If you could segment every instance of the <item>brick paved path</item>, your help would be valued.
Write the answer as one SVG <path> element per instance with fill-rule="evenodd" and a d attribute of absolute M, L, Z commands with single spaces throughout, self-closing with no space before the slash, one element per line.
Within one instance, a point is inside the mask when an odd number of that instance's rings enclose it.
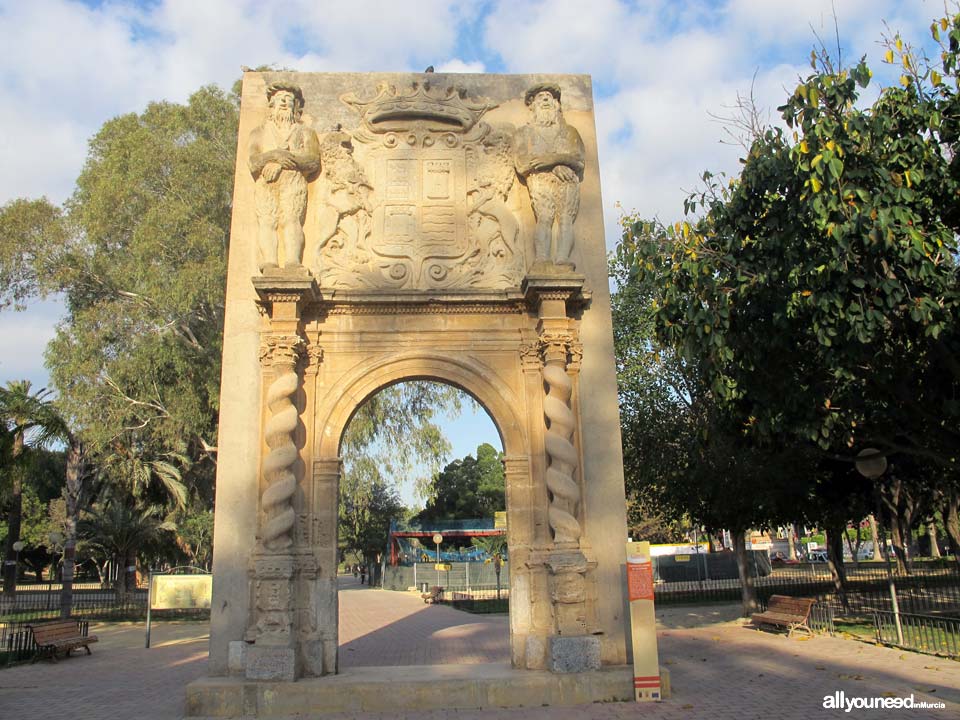
<path fill-rule="evenodd" d="M 566 708 L 540 708 L 456 712 L 456 720 L 593 720 L 706 718 L 710 720 L 817 720 L 821 718 L 896 717 L 952 719 L 960 716 L 960 663 L 826 636 L 801 641 L 745 628 L 736 621 L 736 607 L 709 608 L 667 609 L 659 613 L 661 662 L 671 670 L 675 697 L 661 704 L 614 703 Z M 22 720 L 174 720 L 182 715 L 185 683 L 204 674 L 207 641 L 204 623 L 159 623 L 153 628 L 153 649 L 143 649 L 143 625 L 109 625 L 92 628 L 100 637 L 91 657 L 83 654 L 55 664 L 47 662 L 0 670 L 0 719 Z M 469 615 L 443 607 L 425 606 L 418 597 L 362 588 L 350 577 L 341 596 L 341 651 L 344 667 L 408 662 L 418 664 L 454 661 L 487 662 L 505 657 L 507 644 L 506 618 Z M 946 710 L 832 712 L 821 707 L 824 696 L 843 689 L 848 696 L 913 695 L 919 700 L 945 700 Z M 337 714 L 323 717 L 333 720 L 362 719 L 447 720 L 452 714 L 440 711 L 400 713 Z"/>
<path fill-rule="evenodd" d="M 510 658 L 508 643 L 509 630 L 507 616 L 471 615 L 443 605 L 426 605 L 417 594 L 390 592 L 370 588 L 351 577 L 341 578 L 340 606 L 340 669 L 359 666 L 387 666 L 482 663 L 508 663 Z"/>

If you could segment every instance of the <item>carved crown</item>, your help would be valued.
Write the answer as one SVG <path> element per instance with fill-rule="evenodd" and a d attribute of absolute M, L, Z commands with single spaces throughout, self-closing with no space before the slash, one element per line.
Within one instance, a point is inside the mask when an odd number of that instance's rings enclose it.
<path fill-rule="evenodd" d="M 340 100 L 358 112 L 365 127 L 376 134 L 406 129 L 412 122 L 422 122 L 439 131 L 466 133 L 478 122 L 484 113 L 497 105 L 485 99 L 469 98 L 465 89 L 461 86 L 435 88 L 428 82 L 415 82 L 408 88 L 399 89 L 393 85 L 382 83 L 377 87 L 377 95 L 370 100 L 362 100 L 352 93 L 342 96 Z"/>

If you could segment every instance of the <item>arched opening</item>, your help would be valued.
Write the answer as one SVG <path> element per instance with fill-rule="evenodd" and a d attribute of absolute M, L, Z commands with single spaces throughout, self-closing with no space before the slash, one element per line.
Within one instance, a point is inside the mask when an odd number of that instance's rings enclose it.
<path fill-rule="evenodd" d="M 509 552 L 506 531 L 506 491 L 503 444 L 497 424 L 477 398 L 457 385 L 420 378 L 397 380 L 374 390 L 355 406 L 341 434 L 338 453 L 340 460 L 338 524 L 338 608 L 339 667 L 491 663 L 509 663 Z"/>

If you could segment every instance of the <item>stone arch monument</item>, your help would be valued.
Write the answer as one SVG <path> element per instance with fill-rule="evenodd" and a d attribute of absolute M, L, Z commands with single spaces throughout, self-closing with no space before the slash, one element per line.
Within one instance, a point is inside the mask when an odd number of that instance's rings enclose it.
<path fill-rule="evenodd" d="M 587 76 L 248 73 L 244 76 L 228 273 L 217 485 L 210 674 L 251 682 L 297 680 L 337 673 L 337 500 L 342 433 L 359 404 L 381 388 L 407 379 L 436 379 L 465 389 L 486 408 L 501 434 L 505 454 L 508 536 L 511 551 L 510 646 L 515 671 L 581 672 L 628 662 L 622 574 L 626 523 L 611 319 L 591 85 Z"/>

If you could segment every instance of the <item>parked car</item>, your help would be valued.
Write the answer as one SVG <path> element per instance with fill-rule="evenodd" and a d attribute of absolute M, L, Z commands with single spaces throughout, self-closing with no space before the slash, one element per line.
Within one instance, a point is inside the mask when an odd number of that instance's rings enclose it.
<path fill-rule="evenodd" d="M 790 559 L 786 554 L 781 551 L 776 551 L 771 554 L 771 564 L 775 566 L 794 565 L 799 563 L 799 561 L 795 559 Z"/>
<path fill-rule="evenodd" d="M 823 549 L 816 549 L 807 552 L 808 561 L 818 563 L 823 563 L 827 562 L 828 558 L 827 550 Z"/>

